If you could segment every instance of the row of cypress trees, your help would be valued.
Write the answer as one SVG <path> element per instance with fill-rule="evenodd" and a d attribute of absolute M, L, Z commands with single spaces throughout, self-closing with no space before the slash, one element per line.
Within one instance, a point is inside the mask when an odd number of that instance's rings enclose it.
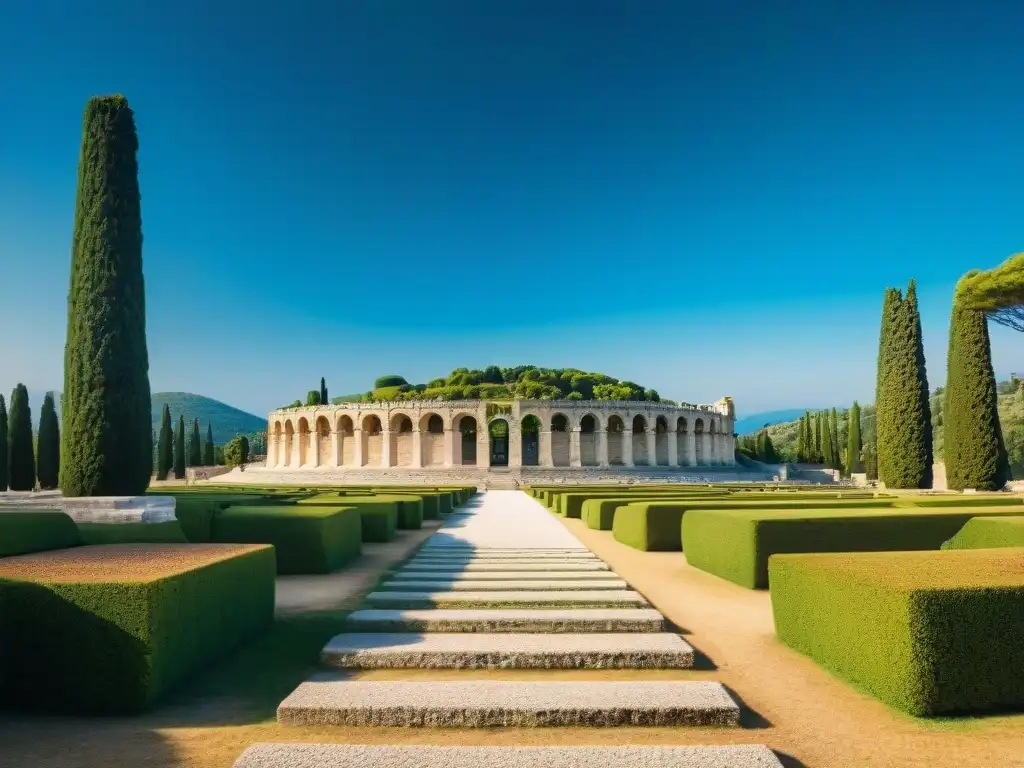
<path fill-rule="evenodd" d="M 766 463 L 777 463 L 782 459 L 776 451 L 766 426 L 753 435 L 748 435 L 741 438 L 737 448 L 740 453 L 752 459 Z"/>
<path fill-rule="evenodd" d="M 153 465 L 157 480 L 166 480 L 172 470 L 176 479 L 183 479 L 186 475 L 186 467 L 211 466 L 215 465 L 215 449 L 212 432 L 212 425 L 208 424 L 205 443 L 201 441 L 199 418 L 194 419 L 186 451 L 185 424 L 184 416 L 180 414 L 176 429 L 172 429 L 171 417 L 168 405 L 164 404 L 162 412 L 160 433 L 158 438 L 154 440 L 156 447 Z"/>
<path fill-rule="evenodd" d="M 31 491 L 38 485 L 43 490 L 55 489 L 58 485 L 60 461 L 60 431 L 52 392 L 45 395 L 40 418 L 40 425 L 37 445 L 33 434 L 28 392 L 24 384 L 19 383 L 11 395 L 11 409 L 9 415 L 3 396 L 0 394 L 0 490 Z"/>
<path fill-rule="evenodd" d="M 797 461 L 801 462 L 822 464 L 831 469 L 842 469 L 845 465 L 840 447 L 839 418 L 836 408 L 829 410 L 807 412 L 799 419 L 797 438 Z"/>

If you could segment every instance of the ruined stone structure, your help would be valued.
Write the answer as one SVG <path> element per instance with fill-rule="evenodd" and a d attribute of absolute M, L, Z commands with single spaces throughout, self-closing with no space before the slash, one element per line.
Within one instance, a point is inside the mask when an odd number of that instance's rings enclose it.
<path fill-rule="evenodd" d="M 734 466 L 734 407 L 731 398 L 724 398 L 713 405 L 675 406 L 655 402 L 516 400 L 507 402 L 422 400 L 343 404 L 282 409 L 269 413 L 267 469 L 366 469 L 395 467 L 448 469 L 453 468 L 593 467 L 602 468 Z"/>

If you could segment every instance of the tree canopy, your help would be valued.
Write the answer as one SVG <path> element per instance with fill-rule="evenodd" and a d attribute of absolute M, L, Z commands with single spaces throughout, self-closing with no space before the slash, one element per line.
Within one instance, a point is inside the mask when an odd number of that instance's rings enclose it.
<path fill-rule="evenodd" d="M 965 275 L 958 284 L 955 301 L 962 309 L 983 312 L 995 322 L 1018 331 L 1024 331 L 1024 252 L 1012 256 L 997 267 L 987 271 L 973 270 Z"/>

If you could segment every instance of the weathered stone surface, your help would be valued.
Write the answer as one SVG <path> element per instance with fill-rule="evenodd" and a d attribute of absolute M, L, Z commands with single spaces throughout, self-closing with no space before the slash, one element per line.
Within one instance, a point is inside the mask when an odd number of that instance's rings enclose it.
<path fill-rule="evenodd" d="M 478 668 L 509 668 L 528 669 L 561 668 L 593 669 L 612 668 L 648 669 L 691 668 L 694 661 L 694 650 L 679 635 L 671 633 L 607 633 L 569 634 L 393 633 L 389 634 L 349 633 L 336 636 L 323 649 L 321 659 L 324 664 L 334 667 L 364 669 L 393 668 L 428 668 L 443 669 Z"/>
<path fill-rule="evenodd" d="M 528 549 L 503 550 L 483 549 L 468 549 L 456 552 L 446 551 L 452 548 L 440 547 L 420 548 L 416 556 L 427 559 L 455 559 L 459 560 L 476 559 L 549 559 L 556 560 L 597 559 L 595 555 L 588 551 L 583 551 Z"/>
<path fill-rule="evenodd" d="M 497 590 L 507 591 L 566 590 L 602 590 L 607 589 L 624 590 L 629 588 L 628 583 L 620 579 L 584 580 L 509 579 L 504 581 L 492 580 L 438 580 L 412 579 L 408 577 L 404 579 L 397 579 L 383 583 L 380 588 L 384 590 L 400 590 L 412 592 L 435 591 L 451 591 L 455 592 Z"/>
<path fill-rule="evenodd" d="M 658 610 L 647 608 L 604 609 L 578 609 L 430 609 L 409 610 L 365 609 L 354 611 L 346 617 L 346 628 L 355 632 L 497 632 L 502 633 L 663 632 L 667 624 Z"/>
<path fill-rule="evenodd" d="M 455 607 L 512 607 L 555 606 L 584 607 L 647 606 L 647 602 L 639 593 L 628 590 L 567 590 L 561 591 L 480 591 L 453 592 L 443 591 L 426 592 L 378 591 L 368 594 L 365 601 L 368 606 L 406 608 Z"/>
<path fill-rule="evenodd" d="M 731 726 L 739 724 L 739 706 L 719 682 L 553 682 L 489 681 L 399 682 L 312 680 L 303 683 L 278 706 L 278 721 L 285 725 L 320 725 L 430 727 L 526 727 L 549 726 L 693 726 L 702 725 Z"/>
<path fill-rule="evenodd" d="M 154 495 L 111 497 L 64 497 L 59 491 L 17 492 L 0 492 L 0 514 L 34 511 L 41 509 L 60 509 L 77 522 L 114 524 L 123 523 L 161 523 L 175 520 L 175 497 Z"/>
<path fill-rule="evenodd" d="M 278 744 L 262 743 L 249 746 L 235 763 L 234 768 L 782 768 L 782 764 L 769 748 L 757 745 L 693 746 L 573 747 L 474 747 L 406 746 L 373 746 L 334 744 Z"/>
<path fill-rule="evenodd" d="M 606 582 L 622 579 L 619 575 L 609 570 L 587 571 L 551 571 L 540 569 L 529 571 L 511 571 L 507 570 L 493 571 L 477 570 L 470 572 L 458 570 L 439 571 L 429 570 L 409 570 L 403 569 L 392 573 L 392 580 L 428 580 L 452 582 L 477 581 L 526 580 L 575 581 Z"/>
<path fill-rule="evenodd" d="M 488 563 L 470 563 L 459 566 L 458 570 L 463 571 L 535 571 L 539 569 L 549 571 L 606 571 L 611 570 L 605 562 L 561 563 L 525 562 L 510 562 L 504 561 Z M 408 571 L 450 571 L 453 567 L 451 563 L 436 562 L 432 563 L 416 562 L 408 562 L 402 569 Z"/>

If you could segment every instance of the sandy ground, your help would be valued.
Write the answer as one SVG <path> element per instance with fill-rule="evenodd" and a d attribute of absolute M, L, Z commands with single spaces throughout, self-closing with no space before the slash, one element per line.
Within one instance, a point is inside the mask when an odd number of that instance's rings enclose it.
<path fill-rule="evenodd" d="M 272 711 L 252 711 L 226 692 L 186 706 L 166 706 L 147 716 L 132 718 L 76 718 L 0 717 L 0 767 L 15 768 L 229 768 L 245 746 L 257 741 L 466 745 L 765 744 L 776 750 L 786 765 L 814 768 L 965 766 L 973 768 L 1024 768 L 1024 716 L 933 723 L 911 720 L 848 688 L 775 640 L 768 594 L 747 591 L 687 566 L 680 553 L 640 553 L 614 541 L 609 533 L 590 531 L 576 519 L 564 524 L 677 624 L 702 655 L 695 670 L 673 671 L 614 670 L 504 671 L 383 670 L 359 673 L 360 679 L 457 679 L 634 680 L 711 679 L 723 681 L 749 709 L 739 729 L 656 728 L 431 730 L 366 728 L 281 728 L 274 723 Z M 332 576 L 282 578 L 279 610 L 284 612 L 353 605 L 384 568 L 402 559 L 428 531 L 373 550 L 352 568 Z"/>

